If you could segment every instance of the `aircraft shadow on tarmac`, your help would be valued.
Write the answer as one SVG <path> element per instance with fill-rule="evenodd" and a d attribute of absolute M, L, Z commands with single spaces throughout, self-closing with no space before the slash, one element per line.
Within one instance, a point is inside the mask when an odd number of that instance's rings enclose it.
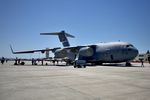
<path fill-rule="evenodd" d="M 87 64 L 88 67 L 96 67 L 100 66 L 109 67 L 140 67 L 142 66 L 138 65 L 131 64 L 131 66 L 126 66 L 126 65 L 122 63 L 123 64 L 112 63 L 114 64 L 110 63 L 105 63 L 102 65 L 95 65 Z M 54 64 L 56 65 L 50 64 L 42 64 L 44 65 L 39 64 L 35 65 L 30 64 L 26 64 L 24 65 L 13 65 L 16 66 L 51 66 L 56 67 L 54 66 L 62 67 L 66 67 L 73 66 L 73 65 L 59 64 Z"/>
<path fill-rule="evenodd" d="M 41 64 L 34 65 L 30 64 L 20 65 L 16 65 L 12 64 L 15 66 L 51 66 L 56 67 L 54 66 L 64 67 L 68 67 L 68 65 L 60 65 L 54 64 L 56 65 L 50 64 L 45 64 L 41 65 Z"/>
<path fill-rule="evenodd" d="M 131 64 L 131 66 L 127 66 L 124 64 L 104 64 L 100 66 L 111 67 L 142 67 L 140 66 L 139 66 Z"/>

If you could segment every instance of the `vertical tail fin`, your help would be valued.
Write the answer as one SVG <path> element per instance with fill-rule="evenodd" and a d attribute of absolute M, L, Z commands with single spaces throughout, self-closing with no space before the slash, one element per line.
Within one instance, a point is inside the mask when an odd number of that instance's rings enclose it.
<path fill-rule="evenodd" d="M 74 38 L 74 36 L 69 34 L 64 31 L 60 31 L 62 32 L 58 32 L 46 33 L 40 33 L 40 35 L 58 35 L 60 42 L 62 42 L 62 44 L 65 48 L 66 47 L 70 46 L 70 44 L 67 38 L 68 37 Z"/>

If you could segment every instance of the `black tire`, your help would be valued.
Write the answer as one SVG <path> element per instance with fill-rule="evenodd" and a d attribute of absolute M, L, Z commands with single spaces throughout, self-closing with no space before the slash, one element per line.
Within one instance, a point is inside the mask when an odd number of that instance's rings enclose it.
<path fill-rule="evenodd" d="M 78 67 L 74 65 L 74 68 Z"/>
<path fill-rule="evenodd" d="M 131 63 L 128 63 L 127 61 L 126 66 L 131 66 Z"/>
<path fill-rule="evenodd" d="M 21 62 L 21 65 L 25 65 L 25 62 Z"/>
<path fill-rule="evenodd" d="M 81 65 L 77 65 L 77 68 L 82 68 L 82 66 Z"/>

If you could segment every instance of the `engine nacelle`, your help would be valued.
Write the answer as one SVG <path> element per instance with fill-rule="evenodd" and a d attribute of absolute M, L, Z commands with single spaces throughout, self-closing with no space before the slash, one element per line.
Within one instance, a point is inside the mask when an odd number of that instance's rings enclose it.
<path fill-rule="evenodd" d="M 63 58 L 67 56 L 67 51 L 64 49 L 57 49 L 54 54 L 55 54 L 55 57 L 58 58 Z"/>
<path fill-rule="evenodd" d="M 93 48 L 89 47 L 84 47 L 79 50 L 79 55 L 83 56 L 88 57 L 92 56 L 94 53 L 94 52 Z"/>

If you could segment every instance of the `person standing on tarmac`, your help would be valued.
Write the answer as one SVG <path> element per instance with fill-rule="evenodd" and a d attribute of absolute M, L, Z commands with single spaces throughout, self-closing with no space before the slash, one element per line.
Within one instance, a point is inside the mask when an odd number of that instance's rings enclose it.
<path fill-rule="evenodd" d="M 149 54 L 148 59 L 149 65 L 150 63 L 150 56 Z"/>
<path fill-rule="evenodd" d="M 1 63 L 4 64 L 5 60 L 5 58 L 3 56 L 1 59 Z"/>
<path fill-rule="evenodd" d="M 34 65 L 34 58 L 32 58 L 32 65 Z"/>
<path fill-rule="evenodd" d="M 143 59 L 141 59 L 141 67 L 144 67 Z"/>

